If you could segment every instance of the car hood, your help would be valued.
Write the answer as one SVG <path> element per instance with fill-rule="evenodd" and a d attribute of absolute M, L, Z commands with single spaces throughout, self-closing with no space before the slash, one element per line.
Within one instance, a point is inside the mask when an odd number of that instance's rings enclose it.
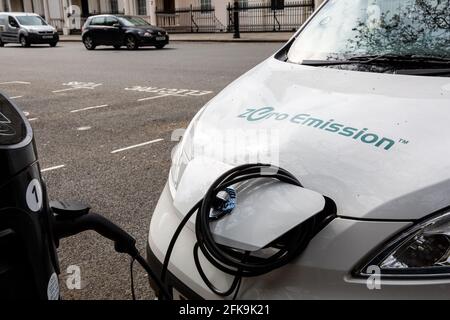
<path fill-rule="evenodd" d="M 47 32 L 54 31 L 54 28 L 51 26 L 45 26 L 39 25 L 41 26 L 25 26 L 24 28 L 28 31 L 40 32 L 47 31 Z"/>
<path fill-rule="evenodd" d="M 193 146 L 198 150 L 214 150 L 209 156 L 225 163 L 234 165 L 247 162 L 272 162 L 292 172 L 307 187 L 335 200 L 340 216 L 369 219 L 406 220 L 418 219 L 450 205 L 450 78 L 440 77 L 423 77 L 350 71 L 303 66 L 283 62 L 270 58 L 238 79 L 219 94 L 202 109 L 195 123 Z"/>

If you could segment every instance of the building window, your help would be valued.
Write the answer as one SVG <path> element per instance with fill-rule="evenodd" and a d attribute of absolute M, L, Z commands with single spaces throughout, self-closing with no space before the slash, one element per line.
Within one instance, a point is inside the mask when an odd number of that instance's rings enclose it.
<path fill-rule="evenodd" d="M 111 13 L 116 14 L 118 14 L 119 13 L 118 0 L 110 0 Z"/>
<path fill-rule="evenodd" d="M 211 5 L 211 0 L 201 0 L 201 10 L 203 11 L 207 11 L 211 10 L 212 6 Z"/>
<path fill-rule="evenodd" d="M 146 0 L 137 0 L 137 7 L 138 15 L 147 15 Z"/>
<path fill-rule="evenodd" d="M 164 0 L 163 4 L 164 12 L 169 13 L 174 13 L 175 11 L 175 0 Z"/>
<path fill-rule="evenodd" d="M 240 9 L 244 9 L 244 10 L 248 9 L 248 0 L 238 0 L 239 7 Z M 234 2 L 230 2 L 233 4 L 234 4 Z"/>

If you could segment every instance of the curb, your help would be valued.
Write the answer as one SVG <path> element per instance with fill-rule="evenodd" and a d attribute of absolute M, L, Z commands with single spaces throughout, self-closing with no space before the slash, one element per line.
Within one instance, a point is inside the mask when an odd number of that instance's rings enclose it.
<path fill-rule="evenodd" d="M 291 38 L 283 39 L 210 39 L 212 38 L 206 39 L 192 39 L 186 38 L 188 39 L 170 39 L 170 42 L 205 42 L 228 43 L 285 43 Z M 62 39 L 60 38 L 59 42 L 81 42 L 81 37 L 80 39 L 76 38 L 72 39 L 70 38 Z"/>

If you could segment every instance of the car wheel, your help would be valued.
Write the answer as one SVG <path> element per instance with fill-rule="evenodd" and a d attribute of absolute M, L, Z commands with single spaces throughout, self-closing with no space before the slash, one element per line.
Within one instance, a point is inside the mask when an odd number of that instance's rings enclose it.
<path fill-rule="evenodd" d="M 121 47 L 121 45 L 114 45 L 114 49 L 119 50 Z"/>
<path fill-rule="evenodd" d="M 97 47 L 96 46 L 91 36 L 85 36 L 83 40 L 83 42 L 87 50 L 93 50 Z"/>
<path fill-rule="evenodd" d="M 139 48 L 137 41 L 135 37 L 131 35 L 128 35 L 126 39 L 126 46 L 128 50 L 135 50 Z"/>
<path fill-rule="evenodd" d="M 30 47 L 30 44 L 28 40 L 25 36 L 21 36 L 20 39 L 20 43 L 22 46 L 23 47 Z"/>
<path fill-rule="evenodd" d="M 4 43 L 1 38 L 0 36 L 0 47 L 4 47 L 5 44 Z"/>
<path fill-rule="evenodd" d="M 48 44 L 51 46 L 49 47 L 56 47 L 57 46 L 57 42 L 52 42 Z"/>
<path fill-rule="evenodd" d="M 158 49 L 163 49 L 165 46 L 165 44 L 162 44 L 154 46 Z"/>

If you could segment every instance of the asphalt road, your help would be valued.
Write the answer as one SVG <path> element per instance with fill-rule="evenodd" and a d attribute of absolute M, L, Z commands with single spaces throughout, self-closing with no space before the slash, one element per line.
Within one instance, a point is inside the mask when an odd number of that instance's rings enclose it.
<path fill-rule="evenodd" d="M 190 43 L 176 42 L 163 50 L 143 49 L 136 51 L 101 49 L 87 51 L 80 43 L 64 43 L 55 48 L 40 46 L 27 49 L 11 45 L 0 49 L 1 68 L 0 77 L 0 91 L 13 98 L 30 119 L 35 133 L 43 176 L 46 181 L 51 199 L 78 199 L 90 204 L 94 211 L 105 215 L 136 237 L 140 251 L 145 254 L 146 239 L 151 215 L 166 181 L 170 163 L 170 152 L 174 145 L 170 138 L 173 130 L 186 127 L 195 113 L 229 83 L 273 53 L 282 44 L 222 43 Z M 63 299 L 130 299 L 129 257 L 115 253 L 112 244 L 93 233 L 86 233 L 61 242 L 59 253 L 62 270 L 61 280 Z M 137 298 L 142 299 L 153 299 L 146 276 L 141 268 L 136 265 L 135 270 Z M 68 290 L 65 285 L 66 270 L 71 264 L 81 267 L 82 290 Z M 157 89 L 183 89 L 191 91 L 170 91 Z M 148 142 L 154 142 L 138 147 L 134 146 Z M 134 89 L 139 86 L 140 91 L 125 89 Z"/>

